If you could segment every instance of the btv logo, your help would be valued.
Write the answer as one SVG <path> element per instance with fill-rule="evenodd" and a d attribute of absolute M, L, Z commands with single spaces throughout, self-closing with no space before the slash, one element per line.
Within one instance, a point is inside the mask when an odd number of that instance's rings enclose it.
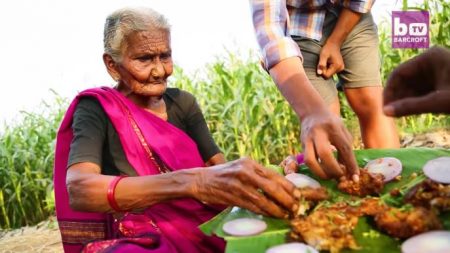
<path fill-rule="evenodd" d="M 410 23 L 408 27 L 406 23 L 401 23 L 399 17 L 395 17 L 397 18 L 394 18 L 394 35 L 399 36 L 403 36 L 408 34 L 412 36 L 421 36 L 426 35 L 428 31 L 427 24 L 423 23 Z"/>
<path fill-rule="evenodd" d="M 428 11 L 392 11 L 392 48 L 429 48 L 429 15 Z"/>

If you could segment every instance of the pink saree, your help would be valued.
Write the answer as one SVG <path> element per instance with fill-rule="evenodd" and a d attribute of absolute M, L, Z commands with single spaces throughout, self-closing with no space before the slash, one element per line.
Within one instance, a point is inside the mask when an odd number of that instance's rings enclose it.
<path fill-rule="evenodd" d="M 221 208 L 206 205 L 193 199 L 181 199 L 157 204 L 150 207 L 140 214 L 128 213 L 119 221 L 112 218 L 111 214 L 80 212 L 70 209 L 68 193 L 66 187 L 66 177 L 68 157 L 73 133 L 71 128 L 73 114 L 80 97 L 92 97 L 98 100 L 118 134 L 127 159 L 139 176 L 159 174 L 168 168 L 172 171 L 189 168 L 205 167 L 195 143 L 188 135 L 169 123 L 143 110 L 112 88 L 103 87 L 83 91 L 72 102 L 63 120 L 57 135 L 54 172 L 54 182 L 56 205 L 56 212 L 65 252 L 132 252 L 166 253 L 173 252 L 223 252 L 225 244 L 222 239 L 204 235 L 197 227 L 220 212 Z M 158 156 L 165 166 L 161 168 L 155 160 L 154 153 Z"/>

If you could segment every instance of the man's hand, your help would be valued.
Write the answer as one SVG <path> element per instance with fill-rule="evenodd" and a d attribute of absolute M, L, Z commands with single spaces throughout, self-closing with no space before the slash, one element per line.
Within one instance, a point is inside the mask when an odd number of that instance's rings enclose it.
<path fill-rule="evenodd" d="M 340 45 L 332 42 L 327 41 L 321 50 L 320 55 L 319 61 L 317 67 L 317 74 L 322 75 L 325 79 L 329 79 L 331 77 L 336 73 L 341 72 L 344 68 L 344 64 L 340 50 Z"/>
<path fill-rule="evenodd" d="M 300 119 L 302 127 L 301 132 L 301 140 L 305 157 L 306 164 L 310 167 L 315 174 L 324 178 L 333 177 L 338 177 L 342 175 L 350 176 L 352 179 L 357 180 L 359 171 L 356 164 L 356 160 L 352 150 L 351 137 L 340 118 L 328 111 L 324 102 L 318 93 L 312 86 L 306 75 L 299 59 L 297 57 L 284 60 L 273 67 L 270 72 L 283 96 L 285 97 Z M 346 168 L 346 172 L 343 171 L 334 157 L 330 148 L 330 144 L 335 146 L 338 152 L 339 158 Z M 317 160 L 320 159 L 321 163 Z"/>
<path fill-rule="evenodd" d="M 401 116 L 424 113 L 450 113 L 450 50 L 440 47 L 433 47 L 422 54 L 400 65 L 393 71 L 388 80 L 384 93 L 384 111 L 387 116 Z"/>
<path fill-rule="evenodd" d="M 260 214 L 282 218 L 287 218 L 288 214 L 296 209 L 294 194 L 295 186 L 282 176 L 277 173 L 262 166 L 249 158 L 244 158 L 238 160 L 215 166 L 206 168 L 201 168 L 196 171 L 197 175 L 194 180 L 191 192 L 192 197 L 204 202 L 211 204 L 220 204 L 232 206 L 238 206 Z"/>
<path fill-rule="evenodd" d="M 323 111 L 319 111 L 309 115 L 302 120 L 301 139 L 304 152 L 305 162 L 310 169 L 317 175 L 322 178 L 338 178 L 345 176 L 358 182 L 359 176 L 359 171 L 351 144 L 353 139 L 345 127 L 341 119 L 327 110 Z M 332 152 L 331 145 L 335 146 L 339 155 L 339 159 L 345 166 L 339 165 Z"/>
<path fill-rule="evenodd" d="M 344 69 L 344 64 L 341 53 L 340 54 L 340 49 L 347 36 L 352 30 L 355 25 L 359 22 L 361 15 L 360 13 L 353 12 L 351 9 L 343 8 L 340 14 L 336 25 L 331 34 L 328 38 L 320 53 L 319 60 L 317 68 L 317 74 L 322 76 L 326 79 L 330 78 L 336 73 L 338 73 Z"/>

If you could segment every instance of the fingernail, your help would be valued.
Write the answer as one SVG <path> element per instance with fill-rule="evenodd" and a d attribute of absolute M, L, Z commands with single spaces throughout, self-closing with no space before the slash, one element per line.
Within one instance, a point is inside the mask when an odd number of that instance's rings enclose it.
<path fill-rule="evenodd" d="M 318 69 L 317 72 L 318 75 L 321 75 L 322 74 L 322 70 Z"/>
<path fill-rule="evenodd" d="M 385 114 L 389 116 L 393 116 L 395 115 L 394 111 L 394 107 L 391 105 L 387 105 L 383 107 L 384 114 Z"/>
<path fill-rule="evenodd" d="M 353 181 L 355 182 L 359 182 L 359 175 L 355 174 L 352 176 Z"/>
<path fill-rule="evenodd" d="M 301 197 L 301 192 L 297 189 L 295 189 L 293 193 L 294 197 L 299 198 Z"/>
<path fill-rule="evenodd" d="M 297 203 L 296 205 L 295 203 L 292 207 L 292 211 L 295 212 L 297 211 L 298 207 Z"/>

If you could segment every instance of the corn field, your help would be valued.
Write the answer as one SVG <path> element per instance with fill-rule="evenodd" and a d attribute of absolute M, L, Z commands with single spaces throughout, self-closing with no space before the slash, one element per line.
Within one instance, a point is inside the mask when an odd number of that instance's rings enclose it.
<path fill-rule="evenodd" d="M 249 156 L 264 164 L 278 163 L 285 155 L 300 152 L 299 133 L 299 122 L 286 102 L 280 94 L 267 73 L 262 70 L 256 57 L 249 60 L 240 59 L 236 54 L 229 54 L 228 57 L 219 59 L 214 63 L 205 67 L 200 77 L 185 74 L 181 69 L 177 69 L 171 79 L 171 86 L 187 90 L 195 95 L 202 109 L 214 138 L 229 160 L 244 156 Z M 35 224 L 54 213 L 54 204 L 52 180 L 52 171 L 54 156 L 54 142 L 57 129 L 68 104 L 67 100 L 56 95 L 51 104 L 43 104 L 40 112 L 22 113 L 23 119 L 19 123 L 4 126 L 0 134 L 0 228 L 6 229 Z M 443 0 L 425 1 L 423 5 L 414 8 L 431 10 L 431 43 L 450 47 L 450 4 Z M 394 67 L 400 63 L 418 54 L 421 50 L 392 49 L 390 43 L 390 21 L 380 25 L 380 46 L 383 62 L 382 76 L 384 81 Z M 415 133 L 429 131 L 433 128 L 450 127 L 450 116 L 426 114 L 418 116 L 406 117 L 398 120 L 399 131 Z M 357 120 L 344 100 L 342 100 L 342 115 L 347 126 L 352 129 L 357 129 Z M 414 7 L 403 6 L 408 10 Z"/>
<path fill-rule="evenodd" d="M 51 104 L 47 104 L 43 103 L 39 111 L 32 113 L 22 112 L 22 121 L 11 126 L 5 126 L 0 137 L 0 224 L 1 228 L 14 228 L 39 222 L 54 213 L 54 204 L 52 175 L 54 156 L 54 148 L 56 132 L 67 104 L 66 100 L 56 96 L 55 101 Z"/>

